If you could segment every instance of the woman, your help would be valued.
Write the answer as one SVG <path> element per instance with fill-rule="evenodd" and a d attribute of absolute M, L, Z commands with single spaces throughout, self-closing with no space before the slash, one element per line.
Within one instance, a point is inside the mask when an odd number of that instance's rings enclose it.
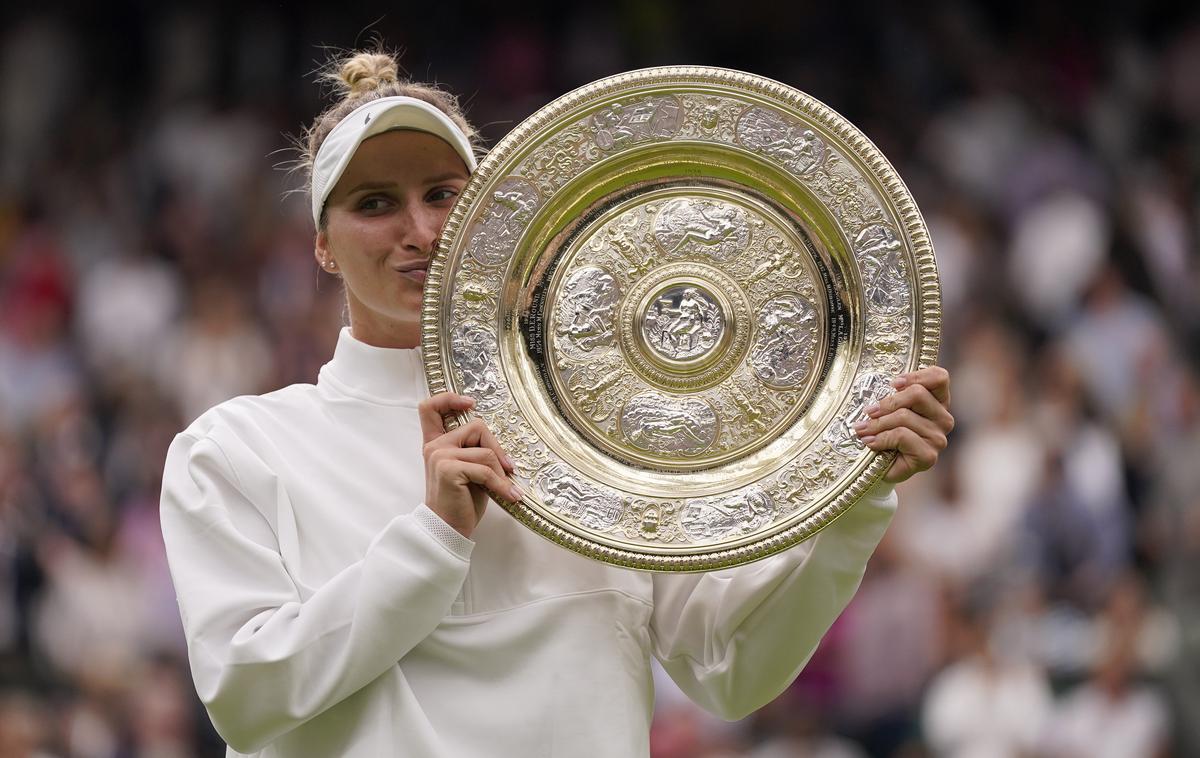
<path fill-rule="evenodd" d="M 688 695 L 721 717 L 738 718 L 769 701 L 792 680 L 852 593 L 896 506 L 891 484 L 933 464 L 951 426 L 946 372 L 936 368 L 905 376 L 859 433 L 872 449 L 901 451 L 887 477 L 820 536 L 780 555 L 739 569 L 696 575 L 655 575 L 624 570 L 574 555 L 537 536 L 486 502 L 485 488 L 507 493 L 511 463 L 480 421 L 446 432 L 442 414 L 471 408 L 471 398 L 450 394 L 427 397 L 418 349 L 424 270 L 446 217 L 474 167 L 469 126 L 445 94 L 397 80 L 395 63 L 386 56 L 362 53 L 340 67 L 348 94 L 317 121 L 309 136 L 317 262 L 344 281 L 350 321 L 315 385 L 296 385 L 259 397 L 236 398 L 210 410 L 178 436 L 170 449 L 164 476 L 162 522 L 198 693 L 231 751 L 266 756 L 646 756 L 652 705 L 650 658 L 654 655 Z"/>

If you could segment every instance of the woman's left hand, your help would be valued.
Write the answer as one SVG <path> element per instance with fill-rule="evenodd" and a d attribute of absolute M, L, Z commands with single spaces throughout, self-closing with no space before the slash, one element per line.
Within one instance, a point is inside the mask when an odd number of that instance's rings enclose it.
<path fill-rule="evenodd" d="M 898 484 L 919 472 L 931 468 L 947 445 L 947 436 L 954 427 L 954 420 L 950 412 L 950 380 L 948 372 L 939 365 L 900 375 L 892 384 L 898 390 L 867 409 L 868 419 L 855 425 L 855 430 L 864 444 L 876 453 L 895 449 L 898 455 L 884 476 L 884 481 Z"/>

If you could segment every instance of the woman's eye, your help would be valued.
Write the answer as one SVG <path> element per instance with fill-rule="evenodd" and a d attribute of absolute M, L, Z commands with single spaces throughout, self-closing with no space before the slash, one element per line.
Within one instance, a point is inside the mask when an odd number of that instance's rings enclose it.
<path fill-rule="evenodd" d="M 359 210 L 366 211 L 378 211 L 387 208 L 390 204 L 387 198 L 379 196 L 369 196 L 362 199 L 358 205 Z"/>
<path fill-rule="evenodd" d="M 458 196 L 458 192 L 452 188 L 440 188 L 433 191 L 429 194 L 428 199 L 431 202 L 437 202 L 453 199 Z"/>

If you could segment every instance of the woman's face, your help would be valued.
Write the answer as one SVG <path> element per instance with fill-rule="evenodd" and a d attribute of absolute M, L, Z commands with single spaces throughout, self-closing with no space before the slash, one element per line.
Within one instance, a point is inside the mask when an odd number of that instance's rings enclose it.
<path fill-rule="evenodd" d="M 469 178 L 467 167 L 452 147 L 441 138 L 424 132 L 397 130 L 367 138 L 360 146 L 327 199 L 325 228 L 318 231 L 315 251 L 319 263 L 334 262 L 346 285 L 352 332 L 361 341 L 381 347 L 411 347 L 420 343 L 419 316 L 428 261 L 450 210 Z"/>

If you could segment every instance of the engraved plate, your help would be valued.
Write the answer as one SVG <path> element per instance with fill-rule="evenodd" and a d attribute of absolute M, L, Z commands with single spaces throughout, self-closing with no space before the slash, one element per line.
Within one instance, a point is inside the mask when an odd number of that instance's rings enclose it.
<path fill-rule="evenodd" d="M 708 449 L 717 437 L 717 415 L 713 408 L 702 400 L 692 397 L 677 398 L 657 393 L 646 393 L 630 399 L 622 409 L 620 424 L 622 433 L 631 445 L 645 451 L 655 450 L 686 457 L 694 456 Z"/>
<path fill-rule="evenodd" d="M 852 125 L 809 96 L 769 80 L 723 69 L 679 67 L 635 71 L 588 85 L 546 106 L 501 141 L 480 166 L 454 207 L 431 265 L 422 314 L 424 360 L 430 391 L 456 390 L 476 397 L 476 408 L 447 421 L 450 425 L 481 417 L 513 459 L 522 501 L 495 500 L 519 521 L 558 544 L 594 558 L 638 569 L 692 571 L 737 565 L 775 553 L 812 536 L 846 510 L 892 462 L 860 444 L 852 428 L 869 405 L 889 393 L 894 375 L 935 363 L 940 319 L 937 273 L 927 232 L 909 194 L 886 160 Z"/>

